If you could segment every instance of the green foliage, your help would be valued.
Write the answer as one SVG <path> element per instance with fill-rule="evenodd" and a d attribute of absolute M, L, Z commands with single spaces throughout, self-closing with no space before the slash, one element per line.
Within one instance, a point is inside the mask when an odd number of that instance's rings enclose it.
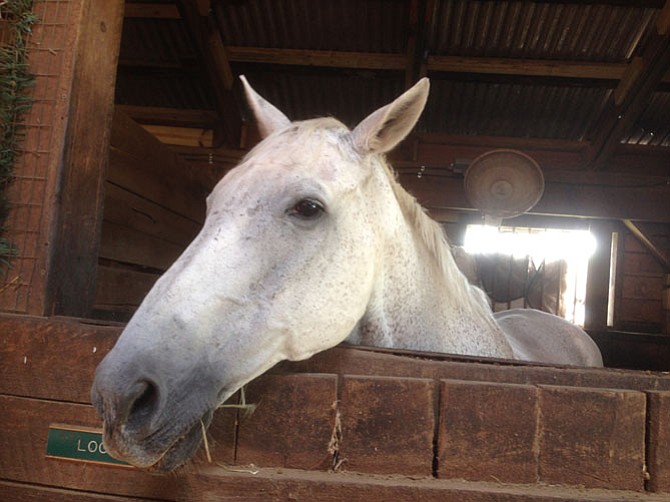
<path fill-rule="evenodd" d="M 29 73 L 26 61 L 26 44 L 37 18 L 32 11 L 33 0 L 0 0 L 0 17 L 4 34 L 4 39 L 8 39 L 9 43 L 0 48 L 0 266 L 8 266 L 10 258 L 17 254 L 16 247 L 2 237 L 8 209 L 7 207 L 6 190 L 12 179 L 16 153 L 23 136 L 22 116 L 30 109 L 33 100 L 28 94 L 29 88 L 33 85 L 34 77 Z"/>

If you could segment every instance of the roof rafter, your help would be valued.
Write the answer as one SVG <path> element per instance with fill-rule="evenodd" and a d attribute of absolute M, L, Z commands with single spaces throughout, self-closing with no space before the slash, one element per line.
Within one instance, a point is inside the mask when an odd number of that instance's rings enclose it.
<path fill-rule="evenodd" d="M 652 95 L 658 88 L 670 68 L 670 0 L 666 0 L 665 5 L 658 15 L 654 31 L 650 36 L 646 44 L 627 66 L 600 119 L 591 134 L 590 161 L 590 168 L 596 170 L 605 168 L 613 152 L 627 132 L 631 129 L 644 111 Z"/>
<path fill-rule="evenodd" d="M 202 56 L 202 61 L 205 71 L 211 82 L 216 104 L 216 109 L 228 143 L 235 146 L 239 144 L 242 124 L 241 115 L 237 105 L 232 95 L 234 76 L 230 66 L 227 52 L 220 34 L 215 25 L 208 0 L 193 2 L 186 0 L 176 0 L 179 10 L 186 23 L 187 27 L 196 43 L 197 50 Z"/>

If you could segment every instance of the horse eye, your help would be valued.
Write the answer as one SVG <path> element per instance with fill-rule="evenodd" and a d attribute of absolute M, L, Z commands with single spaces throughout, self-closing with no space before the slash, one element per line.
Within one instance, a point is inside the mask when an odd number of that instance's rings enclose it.
<path fill-rule="evenodd" d="M 289 214 L 305 219 L 314 219 L 320 216 L 324 212 L 324 208 L 319 202 L 309 199 L 303 199 L 298 202 L 289 210 Z"/>

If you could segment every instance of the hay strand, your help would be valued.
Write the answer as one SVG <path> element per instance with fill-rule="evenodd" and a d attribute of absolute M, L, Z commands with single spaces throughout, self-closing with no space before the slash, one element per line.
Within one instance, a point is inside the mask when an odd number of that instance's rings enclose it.
<path fill-rule="evenodd" d="M 206 428 L 202 419 L 200 421 L 204 446 L 208 463 L 212 463 L 212 458 L 210 452 L 206 431 Z"/>

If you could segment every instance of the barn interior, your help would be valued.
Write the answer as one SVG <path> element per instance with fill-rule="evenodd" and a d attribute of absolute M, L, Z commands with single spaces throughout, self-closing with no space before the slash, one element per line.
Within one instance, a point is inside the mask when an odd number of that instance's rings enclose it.
<path fill-rule="evenodd" d="M 111 126 L 98 146 L 73 138 L 66 154 L 73 158 L 85 151 L 88 159 L 63 182 L 59 210 L 64 215 L 96 213 L 83 224 L 70 224 L 67 216 L 54 220 L 58 235 L 44 244 L 22 229 L 25 217 L 10 218 L 7 225 L 20 251 L 3 300 L 3 311 L 83 317 L 125 323 L 152 285 L 196 235 L 204 217 L 204 199 L 215 184 L 260 138 L 244 101 L 238 75 L 245 75 L 259 92 L 294 120 L 333 115 L 351 128 L 376 108 L 388 103 L 422 77 L 430 78 L 431 90 L 427 106 L 414 132 L 389 156 L 400 181 L 444 227 L 453 245 L 463 245 L 468 227 L 484 222 L 464 188 L 465 173 L 479 156 L 498 149 L 516 150 L 536 161 L 544 179 L 543 195 L 529 212 L 497 222 L 509 233 L 544 233 L 547 229 L 588 231 L 597 244 L 585 258 L 579 295 L 566 296 L 566 267 L 528 256 L 479 259 L 480 271 L 473 280 L 486 288 L 497 308 L 520 306 L 563 312 L 580 304 L 579 321 L 598 342 L 610 366 L 666 370 L 670 368 L 669 275 L 670 255 L 670 8 L 665 0 L 548 2 L 423 0 L 265 1 L 258 0 L 126 1 L 122 13 L 109 11 L 112 35 L 88 62 L 73 67 L 83 97 L 75 104 L 82 126 L 71 117 L 68 128 L 90 127 L 96 117 Z M 49 2 L 54 28 L 67 13 L 67 2 Z M 87 163 L 104 162 L 103 174 L 85 177 Z M 110 107 L 100 107 L 99 97 L 113 88 Z"/>
<path fill-rule="evenodd" d="M 3 500 L 191 500 L 446 500 L 628 500 L 665 501 L 670 493 L 670 204 L 670 0 L 536 0 L 36 0 L 30 4 L 36 16 L 26 49 L 34 81 L 31 110 L 25 114 L 4 229 L 16 252 L 0 275 L 0 490 Z M 538 307 L 574 317 L 598 343 L 608 369 L 577 368 L 422 353 L 338 346 L 300 362 L 283 362 L 246 386 L 246 402 L 259 405 L 248 415 L 239 392 L 216 414 L 194 461 L 170 476 L 117 464 L 103 451 L 101 420 L 91 405 L 92 375 L 147 292 L 200 230 L 210 189 L 261 139 L 241 93 L 240 74 L 293 120 L 332 115 L 351 127 L 425 76 L 432 82 L 428 104 L 413 133 L 388 156 L 400 181 L 444 228 L 452 244 L 474 249 L 495 239 L 465 185 L 470 168 L 492 152 L 504 150 L 539 166 L 544 184 L 540 199 L 523 214 L 492 223 L 497 236 L 521 236 L 523 245 L 517 255 L 480 255 L 471 279 L 486 288 L 495 308 Z M 591 237 L 570 242 L 566 248 L 581 260 L 578 274 L 568 281 L 568 256 L 530 255 L 530 237 L 547 235 L 556 248 L 574 235 Z M 74 452 L 51 450 L 53 433 L 75 434 Z M 6 2 L 0 1 L 0 43 L 13 42 Z"/>
<path fill-rule="evenodd" d="M 670 53 L 667 23 L 668 9 L 664 1 L 616 2 L 375 1 L 311 2 L 218 1 L 207 2 L 126 2 L 115 92 L 116 121 L 133 120 L 212 184 L 260 139 L 244 102 L 238 75 L 245 75 L 261 94 L 295 120 L 332 115 L 352 127 L 377 108 L 389 102 L 423 76 L 430 77 L 431 89 L 428 105 L 414 133 L 389 157 L 403 185 L 444 225 L 452 243 L 462 244 L 468 224 L 482 224 L 482 214 L 474 209 L 463 188 L 464 173 L 477 156 L 496 149 L 514 149 L 531 156 L 541 167 L 545 182 L 543 198 L 525 215 L 502 221 L 505 227 L 588 230 L 597 240 L 583 297 L 585 327 L 607 347 L 617 340 L 609 363 L 626 366 L 637 365 L 614 354 L 645 361 L 646 368 L 667 369 L 667 351 L 660 351 L 670 330 L 667 275 L 670 270 Z M 154 279 L 145 268 L 160 272 L 177 256 L 182 241 L 171 247 L 136 242 L 131 235 L 137 223 L 115 221 L 107 210 L 103 228 L 96 313 L 117 318 L 139 301 Z M 503 309 L 520 303 L 556 311 L 548 301 L 530 302 L 528 283 L 550 269 L 547 264 L 533 264 L 524 284 L 508 286 L 515 266 L 501 260 L 485 269 L 489 294 L 495 287 Z M 119 291 L 119 273 L 141 276 L 133 302 L 108 294 Z M 545 295 L 561 279 L 548 273 L 539 280 Z M 151 248 L 136 251 L 137 260 L 127 258 L 134 244 Z M 146 266 L 142 272 L 119 264 Z M 116 154 L 112 135 L 112 165 Z M 630 346 L 647 348 L 632 353 Z M 522 259 L 521 272 L 529 270 Z"/>

